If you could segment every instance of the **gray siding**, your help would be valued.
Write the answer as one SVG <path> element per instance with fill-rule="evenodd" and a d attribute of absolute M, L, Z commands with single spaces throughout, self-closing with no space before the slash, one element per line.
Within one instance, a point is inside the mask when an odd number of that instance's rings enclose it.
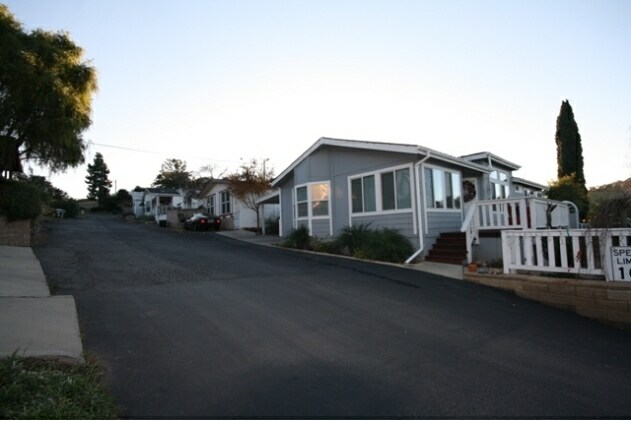
<path fill-rule="evenodd" d="M 312 220 L 312 230 L 311 235 L 321 238 L 328 237 L 330 236 L 330 219 L 316 219 Z"/>
<path fill-rule="evenodd" d="M 404 154 L 373 151 L 341 149 L 342 148 L 331 148 L 332 151 L 331 156 L 331 166 L 332 176 L 330 180 L 333 193 L 333 235 L 339 234 L 344 227 L 349 225 L 349 200 L 348 177 L 354 175 L 374 171 L 384 168 L 407 164 L 416 162 L 416 157 Z M 399 228 L 398 224 L 397 226 L 388 226 L 391 228 Z M 405 229 L 404 225 L 401 229 Z"/>
<path fill-rule="evenodd" d="M 397 230 L 411 241 L 415 248 L 418 248 L 419 244 L 418 234 L 414 234 L 414 229 L 413 212 L 407 213 L 400 213 L 380 215 L 358 216 L 352 216 L 352 225 L 366 224 L 370 224 L 370 229 L 387 228 L 395 229 Z"/>
<path fill-rule="evenodd" d="M 283 184 L 281 187 L 281 202 L 280 207 L 282 230 L 282 235 L 286 236 L 293 231 L 293 181 L 292 183 L 293 178 L 290 178 L 287 183 Z"/>
<path fill-rule="evenodd" d="M 427 223 L 426 234 L 424 234 L 424 254 L 427 255 L 429 251 L 433 247 L 434 243 L 440 234 L 444 232 L 456 232 L 460 230 L 463 220 L 462 212 L 451 212 L 429 211 L 427 214 Z"/>
<path fill-rule="evenodd" d="M 333 235 L 339 234 L 344 227 L 349 225 L 349 202 L 348 177 L 357 174 L 374 171 L 384 168 L 416 162 L 416 157 L 412 155 L 397 153 L 341 148 L 326 146 L 313 153 L 294 168 L 293 178 L 282 184 L 283 204 L 287 198 L 289 211 L 283 210 L 283 222 L 284 236 L 292 230 L 291 192 L 294 186 L 317 181 L 327 181 L 331 182 L 330 201 L 330 211 L 333 218 Z M 326 232 L 328 236 L 329 231 L 327 226 Z M 289 230 L 285 227 L 289 223 Z"/>
<path fill-rule="evenodd" d="M 473 259 L 479 261 L 484 260 L 488 262 L 491 261 L 495 261 L 502 258 L 502 248 L 501 237 L 481 237 L 480 240 L 480 244 L 474 247 L 473 248 Z"/>

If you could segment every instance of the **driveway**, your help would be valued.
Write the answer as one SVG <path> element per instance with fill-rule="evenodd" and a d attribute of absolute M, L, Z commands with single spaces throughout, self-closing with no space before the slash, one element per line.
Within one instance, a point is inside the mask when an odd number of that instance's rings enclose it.
<path fill-rule="evenodd" d="M 211 233 L 176 232 L 151 225 L 132 224 L 109 216 L 91 216 L 84 219 L 55 221 L 45 226 L 46 243 L 34 249 L 55 292 L 75 295 L 86 350 L 107 367 L 107 380 L 126 418 L 626 418 L 631 417 L 631 335 L 583 318 L 522 299 L 505 292 L 414 271 L 243 243 Z"/>

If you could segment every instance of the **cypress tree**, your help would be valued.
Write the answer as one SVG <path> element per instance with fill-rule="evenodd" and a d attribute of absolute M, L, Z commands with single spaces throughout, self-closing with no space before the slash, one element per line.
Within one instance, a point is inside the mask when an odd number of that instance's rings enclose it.
<path fill-rule="evenodd" d="M 93 164 L 89 164 L 87 169 L 88 173 L 86 177 L 86 182 L 88 185 L 88 199 L 97 200 L 101 206 L 109 196 L 110 189 L 112 182 L 107 178 L 110 172 L 105 162 L 101 153 L 96 153 Z"/>
<path fill-rule="evenodd" d="M 556 133 L 555 137 L 557 148 L 558 179 L 560 179 L 573 174 L 576 182 L 585 188 L 585 182 L 583 157 L 582 150 L 581 139 L 577 124 L 575 120 L 572 108 L 568 100 L 562 102 L 559 116 L 557 117 Z"/>
<path fill-rule="evenodd" d="M 589 202 L 587 198 L 587 191 L 583 166 L 584 168 L 581 140 L 577 124 L 575 120 L 572 108 L 568 100 L 562 102 L 559 115 L 557 119 L 557 125 L 555 137 L 557 148 L 558 180 L 552 183 L 548 192 L 548 197 L 555 200 L 569 200 L 578 206 L 580 217 L 585 218 L 589 211 Z"/>

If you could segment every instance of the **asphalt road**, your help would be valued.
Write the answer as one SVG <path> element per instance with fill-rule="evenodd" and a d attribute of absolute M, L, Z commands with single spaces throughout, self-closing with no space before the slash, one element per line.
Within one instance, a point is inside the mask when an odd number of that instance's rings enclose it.
<path fill-rule="evenodd" d="M 55 292 L 75 295 L 85 348 L 106 366 L 108 383 L 122 409 L 122 416 L 131 418 L 631 418 L 631 335 L 580 317 L 519 298 L 509 293 L 410 270 L 313 255 L 239 242 L 210 233 L 175 232 L 150 225 L 129 224 L 113 217 L 91 216 L 81 220 L 54 221 L 45 226 L 46 242 L 34 249 Z"/>

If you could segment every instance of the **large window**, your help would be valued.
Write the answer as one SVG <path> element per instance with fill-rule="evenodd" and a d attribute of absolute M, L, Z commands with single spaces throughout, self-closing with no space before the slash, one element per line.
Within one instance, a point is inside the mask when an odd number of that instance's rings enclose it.
<path fill-rule="evenodd" d="M 461 180 L 460 173 L 447 170 L 440 168 L 426 167 L 424 171 L 424 186 L 426 203 L 427 209 L 439 209 L 456 210 L 461 209 L 462 196 L 461 189 Z"/>
<path fill-rule="evenodd" d="M 221 212 L 222 214 L 226 214 L 231 212 L 231 195 L 229 190 L 225 190 L 220 193 L 221 207 Z"/>
<path fill-rule="evenodd" d="M 506 199 L 509 195 L 509 191 L 508 174 L 505 172 L 497 170 L 493 170 L 490 174 L 491 194 L 491 199 Z"/>
<path fill-rule="evenodd" d="M 298 220 L 313 217 L 329 217 L 329 191 L 330 187 L 328 182 L 324 182 L 322 183 L 312 183 L 302 186 L 296 187 L 295 192 L 296 201 L 295 202 L 295 214 Z"/>
<path fill-rule="evenodd" d="M 305 218 L 309 216 L 308 209 L 308 197 L 307 188 L 306 186 L 300 187 L 296 189 L 296 214 L 298 218 Z"/>
<path fill-rule="evenodd" d="M 208 197 L 208 207 L 209 213 L 211 216 L 215 216 L 216 214 L 215 196 L 214 194 Z"/>
<path fill-rule="evenodd" d="M 412 201 L 410 177 L 410 167 L 369 174 L 350 179 L 351 209 L 353 213 L 360 213 L 401 210 L 412 208 Z"/>
<path fill-rule="evenodd" d="M 371 175 L 362 177 L 351 180 L 352 213 L 367 212 L 372 212 L 376 211 L 376 202 L 375 179 L 375 175 Z"/>

